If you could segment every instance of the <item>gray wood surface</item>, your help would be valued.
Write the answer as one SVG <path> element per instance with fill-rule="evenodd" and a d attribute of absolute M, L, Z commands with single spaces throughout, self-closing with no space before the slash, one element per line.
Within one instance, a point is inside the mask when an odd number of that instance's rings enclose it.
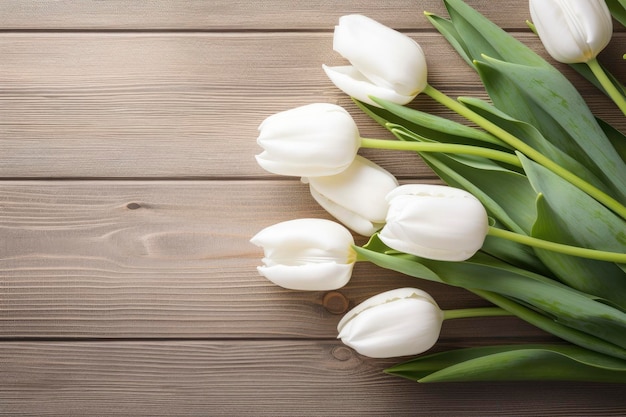
<path fill-rule="evenodd" d="M 70 0 L 42 0 L 35 2 L 26 2 L 19 0 L 6 0 L 0 3 L 0 23 L 4 28 L 32 30 L 47 29 L 116 30 L 212 30 L 225 31 L 259 29 L 275 31 L 290 30 L 309 30 L 314 29 L 327 31 L 335 25 L 338 17 L 344 14 L 357 13 L 365 14 L 391 27 L 405 29 L 417 28 L 430 30 L 431 26 L 422 15 L 424 11 L 444 13 L 445 9 L 440 0 L 394 0 L 383 2 L 366 2 L 358 0 L 312 2 L 305 0 L 265 0 L 259 5 L 247 0 L 160 0 L 129 2 L 122 0 L 88 0 L 77 2 Z M 528 14 L 525 5 L 515 1 L 499 1 L 475 0 L 468 2 L 482 13 L 491 16 L 494 22 L 506 28 L 526 28 L 524 20 Z"/>
<path fill-rule="evenodd" d="M 248 241 L 259 229 L 279 221 L 302 217 L 328 217 L 297 178 L 271 176 L 255 164 L 257 125 L 268 115 L 287 108 L 318 101 L 342 104 L 355 116 L 363 136 L 390 138 L 327 80 L 320 65 L 343 62 L 332 50 L 332 29 L 341 14 L 360 12 L 402 30 L 420 42 L 427 53 L 431 83 L 449 94 L 486 97 L 476 77 L 421 15 L 423 10 L 445 14 L 440 0 L 375 2 L 355 1 L 140 1 L 0 0 L 0 416 L 376 416 L 399 415 L 442 416 L 620 416 L 626 414 L 626 399 L 621 385 L 576 383 L 500 383 L 421 385 L 386 375 L 381 371 L 396 361 L 363 358 L 336 340 L 336 325 L 346 309 L 379 292 L 402 286 L 417 286 L 430 292 L 444 309 L 487 305 L 484 301 L 463 290 L 416 280 L 366 264 L 358 264 L 349 285 L 334 292 L 298 292 L 276 287 L 255 272 L 263 253 Z M 447 321 L 435 351 L 488 344 L 554 341 L 552 337 L 512 317 Z M 543 54 L 540 44 L 526 28 L 527 2 L 474 0 L 468 2 Z M 406 182 L 437 182 L 436 176 L 414 155 L 388 151 L 362 151 Z M 608 100 L 569 69 L 559 66 L 575 82 L 596 113 L 626 132 L 626 121 Z M 616 39 L 601 59 L 615 74 L 624 74 L 622 55 L 626 31 L 617 27 Z M 426 97 L 418 97 L 412 106 L 440 115 L 452 116 Z"/>

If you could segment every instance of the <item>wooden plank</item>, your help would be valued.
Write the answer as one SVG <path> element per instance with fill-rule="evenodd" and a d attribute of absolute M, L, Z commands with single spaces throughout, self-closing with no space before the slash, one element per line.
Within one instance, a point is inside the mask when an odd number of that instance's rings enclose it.
<path fill-rule="evenodd" d="M 383 374 L 382 369 L 401 360 L 374 360 L 361 357 L 334 341 L 255 341 L 234 343 L 229 341 L 147 342 L 70 343 L 0 343 L 0 372 L 0 413 L 8 415 L 66 416 L 73 415 L 192 416 L 202 415 L 221 416 L 318 416 L 341 415 L 368 416 L 396 415 L 429 416 L 516 416 L 531 408 L 542 415 L 559 416 L 623 416 L 626 409 L 623 387 L 618 384 L 574 384 L 550 382 L 422 385 Z"/>
<path fill-rule="evenodd" d="M 0 104 L 3 114 L 0 124 L 0 147 L 3 151 L 2 177 L 231 177 L 268 176 L 256 164 L 253 155 L 261 151 L 255 142 L 258 124 L 272 113 L 312 102 L 337 102 L 350 105 L 361 126 L 363 135 L 379 137 L 387 134 L 354 108 L 347 97 L 343 97 L 324 76 L 320 63 L 331 61 L 330 37 L 325 35 L 260 36 L 256 35 L 191 35 L 105 36 L 50 35 L 4 36 L 0 38 L 0 53 L 6 58 L 0 70 L 0 78 L 10 81 L 0 91 Z M 393 160 L 399 153 L 379 153 L 378 162 L 400 174 L 429 172 L 422 163 L 415 166 L 416 156 L 409 156 L 402 165 Z"/>
<path fill-rule="evenodd" d="M 408 0 L 397 0 L 383 4 L 352 0 L 337 2 L 313 2 L 302 0 L 264 0 L 262 6 L 253 6 L 255 13 L 250 13 L 251 3 L 245 0 L 214 0 L 210 1 L 194 0 L 161 0 L 145 2 L 129 2 L 121 0 L 100 1 L 92 0 L 77 2 L 69 0 L 43 0 L 35 2 L 25 2 L 17 0 L 6 0 L 0 3 L 0 28 L 14 30 L 68 29 L 77 30 L 173 30 L 177 29 L 194 30 L 243 30 L 247 29 L 270 30 L 331 30 L 341 15 L 353 13 L 364 14 L 396 28 L 419 29 L 432 28 L 422 14 L 424 10 L 441 14 L 446 12 L 441 0 L 423 0 L 418 3 Z M 522 2 L 489 2 L 478 0 L 469 0 L 468 3 L 503 27 L 512 28 L 523 28 L 529 15 L 526 4 Z"/>
<path fill-rule="evenodd" d="M 267 173 L 258 167 L 253 157 L 260 149 L 255 142 L 257 125 L 270 114 L 300 105 L 316 102 L 334 102 L 350 109 L 365 137 L 390 137 L 358 110 L 351 101 L 331 84 L 320 68 L 321 63 L 338 64 L 343 61 L 333 53 L 331 34 L 249 34 L 6 34 L 0 35 L 0 56 L 4 57 L 0 70 L 0 147 L 2 154 L 0 178 L 123 178 L 211 178 L 220 177 L 267 178 Z M 440 35 L 416 34 L 428 54 L 430 83 L 453 96 L 470 95 L 485 98 L 475 73 L 466 67 Z M 367 155 L 400 177 L 432 176 L 429 169 L 415 156 L 395 152 L 365 151 Z M 593 109 L 619 128 L 626 129 L 626 122 L 609 101 L 586 83 L 579 82 Z M 437 114 L 451 114 L 426 97 L 419 97 L 412 106 Z M 621 63 L 621 51 L 611 50 L 606 63 L 614 69 Z M 529 34 L 520 34 L 521 38 L 538 48 L 537 40 Z"/>
<path fill-rule="evenodd" d="M 256 273 L 263 252 L 247 241 L 262 228 L 283 220 L 306 217 L 330 218 L 310 197 L 306 186 L 295 181 L 121 182 L 0 182 L 0 283 L 0 338 L 45 337 L 230 337 L 234 338 L 263 337 L 334 338 L 339 317 L 323 292 L 288 291 L 274 285 Z M 432 293 L 444 308 L 460 308 L 486 304 L 463 290 L 422 282 L 365 264 L 358 264 L 351 283 L 335 295 L 352 306 L 375 293 L 398 287 L 419 286 Z M 544 338 L 548 336 L 514 318 L 448 323 L 442 337 L 448 340 L 506 337 Z"/>

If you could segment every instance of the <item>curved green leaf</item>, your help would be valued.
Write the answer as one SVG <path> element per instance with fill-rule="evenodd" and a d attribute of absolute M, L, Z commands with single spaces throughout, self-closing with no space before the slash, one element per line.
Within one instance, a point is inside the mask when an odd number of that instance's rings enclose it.
<path fill-rule="evenodd" d="M 626 136 L 607 122 L 601 119 L 597 118 L 598 123 L 605 133 L 615 149 L 618 153 L 622 159 L 622 160 L 626 162 Z"/>
<path fill-rule="evenodd" d="M 626 166 L 600 127 L 584 101 L 568 80 L 558 71 L 506 62 L 483 56 L 483 61 L 476 62 L 476 67 L 496 107 L 510 116 L 534 126 L 544 137 L 549 139 L 552 144 L 583 165 L 612 190 L 614 197 L 621 201 L 626 201 Z"/>
<path fill-rule="evenodd" d="M 372 100 L 380 104 L 383 108 L 375 107 L 361 102 L 355 101 L 360 108 L 379 123 L 384 126 L 391 124 L 402 126 L 407 130 L 427 139 L 444 143 L 451 143 L 486 146 L 493 149 L 504 150 L 511 148 L 487 132 L 458 123 L 448 119 L 373 97 Z"/>
<path fill-rule="evenodd" d="M 436 273 L 444 282 L 468 284 L 472 288 L 488 290 L 514 298 L 541 310 L 566 326 L 591 334 L 626 349 L 626 313 L 596 300 L 588 295 L 556 282 L 536 275 L 528 271 L 513 267 L 479 253 L 467 261 L 459 263 L 444 262 L 421 259 L 420 263 Z"/>
<path fill-rule="evenodd" d="M 621 347 L 626 354 L 626 313 L 595 300 L 592 296 L 575 290 L 546 277 L 512 266 L 480 252 L 465 262 L 447 262 L 424 259 L 405 254 L 389 255 L 371 250 L 369 244 L 361 248 L 354 248 L 362 259 L 366 259 L 380 266 L 412 276 L 473 290 L 485 290 L 513 298 L 542 311 L 564 325 L 595 336 Z M 373 247 L 380 251 L 385 245 L 379 242 Z M 375 234 L 369 242 L 380 241 Z"/>
<path fill-rule="evenodd" d="M 616 264 L 566 255 L 536 248 L 535 252 L 559 279 L 576 289 L 602 297 L 613 305 L 626 311 L 626 273 Z M 541 193 L 537 201 L 537 208 L 538 216 L 532 232 L 532 236 L 560 243 L 566 243 L 574 245 L 581 245 L 568 229 L 563 229 L 562 222 L 559 221 L 559 213 L 554 211 Z"/>
<path fill-rule="evenodd" d="M 545 168 L 521 156 L 522 162 L 531 184 L 537 193 L 542 195 L 537 201 L 537 221 L 533 227 L 531 236 L 551 241 L 583 247 L 622 253 L 626 253 L 626 222 L 585 193 Z M 535 250 L 537 254 L 560 279 L 567 284 L 584 292 L 604 298 L 626 310 L 626 275 L 622 269 L 613 263 L 590 260 L 559 254 L 544 250 Z"/>
<path fill-rule="evenodd" d="M 539 67 L 551 67 L 551 65 L 529 48 L 461 0 L 444 0 L 451 21 L 455 30 L 450 32 L 451 36 L 456 34 L 458 41 L 465 45 L 465 53 L 472 61 L 484 54 L 506 61 Z"/>
<path fill-rule="evenodd" d="M 467 61 L 471 61 L 481 77 L 486 89 L 497 108 L 517 119 L 533 125 L 557 147 L 584 165 L 612 190 L 618 200 L 626 201 L 626 166 L 599 127 L 583 99 L 570 82 L 555 68 L 529 48 L 462 1 L 458 0 L 444 0 L 450 16 L 450 23 L 441 23 L 446 19 L 436 18 L 437 28 L 444 28 L 443 34 L 456 49 L 462 48 L 461 56 Z"/>
<path fill-rule="evenodd" d="M 462 349 L 428 355 L 389 368 L 384 372 L 423 383 L 473 381 L 511 381 L 534 380 L 617 382 L 622 383 L 626 382 L 626 361 L 574 346 L 548 345 L 505 345 Z"/>
<path fill-rule="evenodd" d="M 426 17 L 437 30 L 444 36 L 457 52 L 466 62 L 470 67 L 472 64 L 472 60 L 466 52 L 468 48 L 464 40 L 457 32 L 455 27 L 450 20 L 443 18 L 431 13 L 425 13 Z"/>
<path fill-rule="evenodd" d="M 524 142 L 564 168 L 574 173 L 579 177 L 585 180 L 606 193 L 610 192 L 603 182 L 601 181 L 583 165 L 562 151 L 545 138 L 534 126 L 511 117 L 501 111 L 483 100 L 469 97 L 460 97 L 458 100 L 473 111 L 479 114 L 523 141 Z"/>
<path fill-rule="evenodd" d="M 524 320 L 569 342 L 600 352 L 620 358 L 626 359 L 626 350 L 591 334 L 564 325 L 553 319 L 553 315 L 547 315 L 539 309 L 530 309 L 518 300 L 507 298 L 516 291 L 526 291 L 516 285 L 515 281 L 524 280 L 529 281 L 534 279 L 540 282 L 534 286 L 542 293 L 541 282 L 545 280 L 544 296 L 555 295 L 549 290 L 552 286 L 552 280 L 532 274 L 525 277 L 521 275 L 509 282 L 506 274 L 498 273 L 497 269 L 491 270 L 488 267 L 478 271 L 474 270 L 464 274 L 463 270 L 466 263 L 453 263 L 439 262 L 439 264 L 447 264 L 454 269 L 450 271 L 436 271 L 432 269 L 432 265 L 425 265 L 422 259 L 394 251 L 385 246 L 375 234 L 364 247 L 353 246 L 360 260 L 367 260 L 378 266 L 417 278 L 464 288 L 473 292 Z M 576 292 L 566 287 L 566 291 Z M 480 274 L 472 276 L 472 272 Z M 553 284 L 558 287 L 558 283 Z"/>
<path fill-rule="evenodd" d="M 606 0 L 606 3 L 614 19 L 621 23 L 622 25 L 626 26 L 626 0 Z"/>

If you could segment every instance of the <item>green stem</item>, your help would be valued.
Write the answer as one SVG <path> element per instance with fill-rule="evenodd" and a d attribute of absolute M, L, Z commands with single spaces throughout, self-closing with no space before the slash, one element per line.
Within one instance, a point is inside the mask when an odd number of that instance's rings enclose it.
<path fill-rule="evenodd" d="M 608 195 L 543 155 L 539 152 L 512 134 L 455 100 L 451 98 L 429 85 L 422 91 L 441 104 L 445 106 L 491 133 L 526 156 L 553 172 L 577 187 L 613 211 L 624 219 L 626 219 L 626 207 Z"/>
<path fill-rule="evenodd" d="M 626 253 L 609 252 L 578 247 L 552 242 L 520 234 L 490 226 L 488 231 L 488 235 L 501 238 L 534 247 L 564 254 L 569 255 L 609 262 L 622 263 L 626 264 Z"/>
<path fill-rule="evenodd" d="M 513 315 L 514 314 L 502 308 L 496 307 L 483 307 L 479 308 L 468 308 L 464 309 L 444 310 L 444 320 L 461 318 L 480 317 L 507 316 Z"/>
<path fill-rule="evenodd" d="M 402 141 L 377 139 L 365 138 L 361 138 L 361 147 L 366 148 L 396 150 L 403 150 L 421 152 L 436 152 L 456 154 L 462 154 L 479 156 L 509 164 L 521 168 L 522 165 L 517 156 L 504 152 L 477 146 L 431 142 L 424 142 Z"/>
<path fill-rule="evenodd" d="M 615 103 L 620 109 L 626 116 L 626 99 L 623 94 L 619 91 L 611 81 L 601 66 L 596 57 L 586 63 L 608 95 Z"/>

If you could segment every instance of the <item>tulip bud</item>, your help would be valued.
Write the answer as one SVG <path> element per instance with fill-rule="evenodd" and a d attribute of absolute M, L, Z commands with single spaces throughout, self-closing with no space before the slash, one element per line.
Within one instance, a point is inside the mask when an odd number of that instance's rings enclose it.
<path fill-rule="evenodd" d="M 460 189 L 446 186 L 421 184 L 399 186 L 387 196 L 389 207 L 385 225 L 378 236 L 390 248 L 413 255 L 429 259 L 449 261 L 462 261 L 468 259 L 481 248 L 488 231 L 488 218 L 485 208 L 472 194 Z"/>
<path fill-rule="evenodd" d="M 349 228 L 358 233 L 365 236 L 370 236 L 383 226 L 387 212 L 388 205 L 385 199 L 386 195 L 398 186 L 395 177 L 386 170 L 365 158 L 357 155 L 354 161 L 344 172 L 331 176 L 302 178 L 302 181 L 309 184 L 311 193 L 314 198 L 324 209 Z"/>
<path fill-rule="evenodd" d="M 350 279 L 353 267 L 356 260 L 356 254 L 352 248 L 354 241 L 352 236 L 348 230 L 339 224 L 326 219 L 298 219 L 283 222 L 270 226 L 262 230 L 251 239 L 251 243 L 264 248 L 263 266 L 257 268 L 260 274 L 276 284 L 284 288 L 298 290 L 330 290 L 337 289 L 347 284 Z"/>
<path fill-rule="evenodd" d="M 263 121 L 259 128 L 260 134 L 256 142 L 265 150 L 256 156 L 257 162 L 266 170 L 275 174 L 308 177 L 334 175 L 346 169 L 352 162 L 360 146 L 360 136 L 356 124 L 348 112 L 340 106 L 326 103 L 315 103 L 274 114 Z"/>
<path fill-rule="evenodd" d="M 419 354 L 431 348 L 437 341 L 444 318 L 444 314 L 435 301 L 429 294 L 421 290 L 412 288 L 401 288 L 379 294 L 365 301 L 347 313 L 339 323 L 338 327 L 339 337 L 343 343 L 351 347 L 361 354 L 373 358 L 384 358 Z"/>
<path fill-rule="evenodd" d="M 409 102 L 427 86 L 427 67 L 424 54 L 420 46 L 409 37 L 365 16 L 359 15 L 347 15 L 340 18 L 339 25 L 335 27 L 333 43 L 333 49 L 349 61 L 352 66 L 323 67 L 327 75 L 336 86 L 347 94 L 361 101 L 377 106 L 369 97 L 373 96 L 404 105 Z"/>
<path fill-rule="evenodd" d="M 547 52 L 556 60 L 563 63 L 583 63 L 594 59 L 610 41 L 613 27 L 610 12 L 604 0 L 530 0 L 529 4 L 531 16 L 537 32 Z"/>

